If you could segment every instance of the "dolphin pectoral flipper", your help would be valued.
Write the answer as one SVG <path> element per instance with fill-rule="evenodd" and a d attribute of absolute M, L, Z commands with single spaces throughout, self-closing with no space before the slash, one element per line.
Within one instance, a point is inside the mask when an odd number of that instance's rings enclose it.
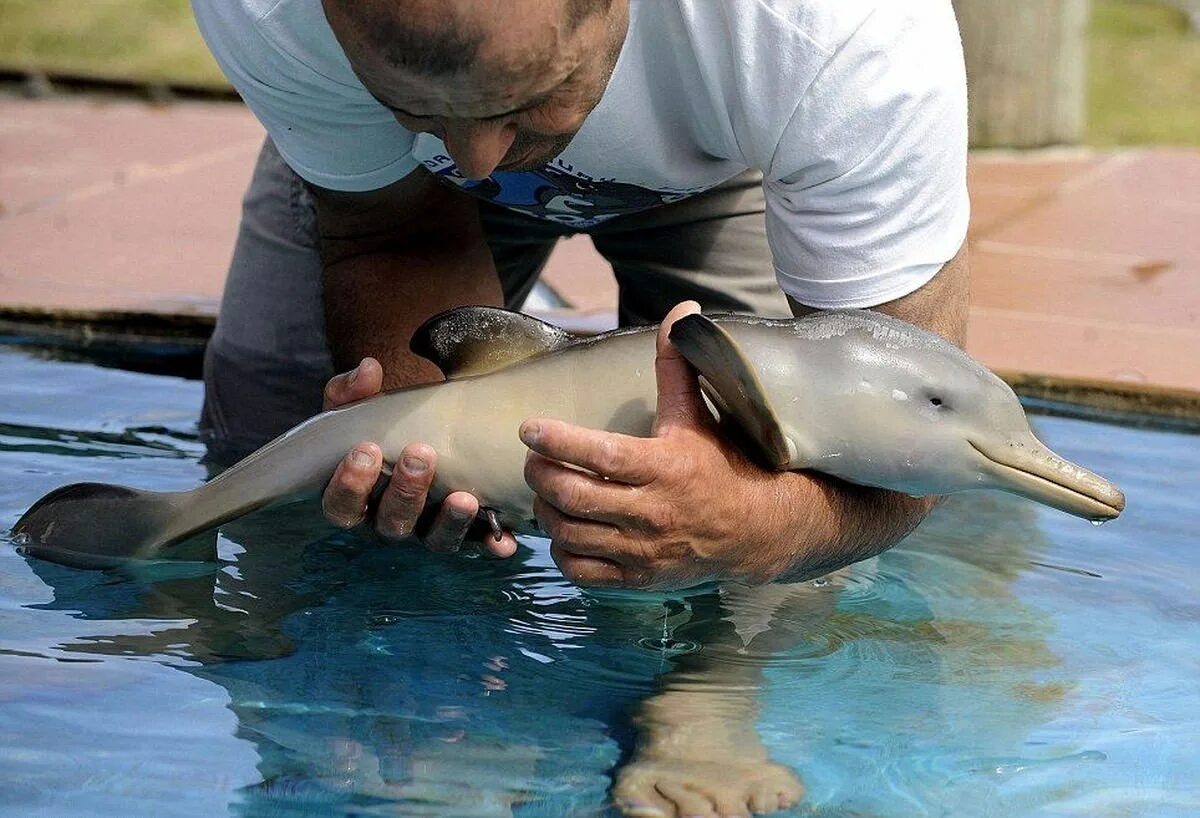
<path fill-rule="evenodd" d="M 702 375 L 702 385 L 712 392 L 711 397 L 750 437 L 767 465 L 778 470 L 797 467 L 795 446 L 789 441 L 752 365 L 735 340 L 723 329 L 706 316 L 697 313 L 685 316 L 674 323 L 670 331 L 670 339 L 688 361 Z"/>
<path fill-rule="evenodd" d="M 410 350 L 438 365 L 447 379 L 486 374 L 576 343 L 580 339 L 565 330 L 530 316 L 500 308 L 480 306 L 471 306 L 447 310 L 428 319 L 415 332 L 410 342 Z"/>
<path fill-rule="evenodd" d="M 485 508 L 480 510 L 482 511 L 493 538 L 496 542 L 500 542 L 503 537 L 503 529 L 501 525 L 496 510 L 489 508 Z"/>

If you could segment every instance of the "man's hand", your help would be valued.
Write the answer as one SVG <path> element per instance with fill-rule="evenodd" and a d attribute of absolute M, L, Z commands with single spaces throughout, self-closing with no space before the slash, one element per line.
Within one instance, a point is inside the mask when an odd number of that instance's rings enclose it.
<path fill-rule="evenodd" d="M 770 580 L 794 562 L 798 548 L 812 539 L 812 531 L 790 530 L 798 515 L 789 505 L 803 501 L 803 475 L 763 471 L 724 437 L 702 399 L 696 375 L 666 336 L 672 321 L 700 309 L 693 301 L 675 307 L 664 321 L 658 337 L 656 367 L 658 402 L 653 438 L 639 438 L 582 428 L 554 420 L 533 417 L 521 425 L 521 438 L 531 450 L 526 459 L 525 479 L 538 495 L 533 511 L 552 539 L 552 555 L 567 578 L 581 585 L 674 589 L 716 579 Z"/>
<path fill-rule="evenodd" d="M 437 455 L 431 447 L 422 443 L 411 443 L 404 448 L 380 497 L 371 522 L 375 533 L 386 541 L 397 541 L 414 536 L 434 478 Z M 341 528 L 351 528 L 364 522 L 371 516 L 369 504 L 373 490 L 380 477 L 384 463 L 380 446 L 373 442 L 362 442 L 354 447 L 339 464 L 322 497 L 322 507 L 327 520 Z M 446 497 L 421 538 L 426 548 L 436 552 L 455 552 L 460 549 L 479 510 L 478 500 L 467 492 L 453 492 Z M 374 358 L 366 358 L 352 371 L 335 376 L 327 384 L 324 394 L 324 408 L 329 409 L 372 396 L 382 391 L 383 369 Z M 498 541 L 489 534 L 484 537 L 485 550 L 494 557 L 510 557 L 516 550 L 516 541 L 509 531 Z"/>
<path fill-rule="evenodd" d="M 658 336 L 656 366 L 658 401 L 653 438 L 639 438 L 578 427 L 556 420 L 533 418 L 524 421 L 519 434 L 528 447 L 525 479 L 538 496 L 533 509 L 542 526 L 552 536 L 552 555 L 566 577 L 580 585 L 672 589 L 720 579 L 760 583 L 784 577 L 795 580 L 818 576 L 884 550 L 904 536 L 929 511 L 933 502 L 850 485 L 819 474 L 767 471 L 755 464 L 725 437 L 703 401 L 696 375 L 667 337 L 672 322 L 699 309 L 693 301 L 675 307 L 664 320 Z"/>

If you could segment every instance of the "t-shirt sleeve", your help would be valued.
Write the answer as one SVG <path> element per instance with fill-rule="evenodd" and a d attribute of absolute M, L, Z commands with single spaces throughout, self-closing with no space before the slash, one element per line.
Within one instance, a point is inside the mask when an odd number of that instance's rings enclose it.
<path fill-rule="evenodd" d="M 315 185 L 334 190 L 354 192 L 382 188 L 408 175 L 418 164 L 411 154 L 414 138 L 358 82 L 326 22 L 320 3 L 275 3 L 259 14 L 249 0 L 192 0 L 193 9 L 200 31 L 222 70 L 269 133 L 282 157 L 302 178 Z"/>
<path fill-rule="evenodd" d="M 960 40 L 950 1 L 916 3 L 881 3 L 834 53 L 804 93 L 782 135 L 765 180 L 767 232 L 780 285 L 793 299 L 811 307 L 829 309 L 873 306 L 907 295 L 928 282 L 956 253 L 965 239 L 970 212 L 966 185 L 966 84 Z"/>

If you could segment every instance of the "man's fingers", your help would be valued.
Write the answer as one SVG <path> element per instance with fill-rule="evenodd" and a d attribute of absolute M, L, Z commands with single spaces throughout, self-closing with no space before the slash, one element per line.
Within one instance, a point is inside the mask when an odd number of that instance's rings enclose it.
<path fill-rule="evenodd" d="M 526 457 L 524 476 L 526 483 L 542 500 L 567 515 L 615 525 L 627 524 L 637 513 L 637 488 L 620 482 L 604 480 L 531 451 Z"/>
<path fill-rule="evenodd" d="M 356 368 L 348 372 L 336 375 L 327 382 L 323 396 L 323 408 L 327 410 L 377 394 L 382 389 L 383 375 L 382 367 L 376 359 L 367 357 L 363 359 Z"/>
<path fill-rule="evenodd" d="M 520 438 L 533 452 L 548 458 L 581 467 L 601 477 L 629 485 L 645 485 L 653 480 L 657 471 L 643 439 L 635 437 L 586 428 L 549 418 L 534 417 L 526 420 L 519 429 Z"/>
<path fill-rule="evenodd" d="M 422 444 L 413 444 L 406 448 L 380 501 L 376 519 L 376 530 L 384 539 L 397 540 L 412 536 L 425 507 L 436 460 L 432 449 Z M 454 492 L 444 499 L 423 539 L 423 543 L 428 550 L 443 553 L 453 553 L 460 550 L 479 515 L 478 499 L 466 492 Z M 517 541 L 511 531 L 503 531 L 499 540 L 489 531 L 484 532 L 482 543 L 484 551 L 489 557 L 510 558 L 517 550 Z M 424 472 L 418 467 L 418 461 L 428 465 Z M 478 536 L 477 524 L 473 535 Z"/>
<path fill-rule="evenodd" d="M 608 560 L 574 554 L 552 543 L 550 551 L 552 557 L 566 579 L 576 585 L 590 587 L 626 587 L 624 570 L 618 565 Z"/>
<path fill-rule="evenodd" d="M 374 522 L 375 531 L 382 539 L 394 541 L 412 536 L 425 508 L 434 477 L 437 459 L 435 451 L 428 445 L 416 443 L 405 446 L 379 499 Z M 382 452 L 376 443 L 361 443 L 341 461 L 322 496 L 322 507 L 327 520 L 341 528 L 351 528 L 363 522 L 368 515 L 368 505 L 382 470 Z M 478 499 L 466 492 L 453 492 L 443 500 L 422 540 L 427 550 L 446 553 L 459 551 L 479 511 Z M 505 531 L 498 540 L 489 532 L 484 535 L 484 550 L 490 557 L 507 558 L 516 553 L 517 543 L 513 533 Z"/>
<path fill-rule="evenodd" d="M 418 519 L 425 507 L 428 492 L 433 480 L 436 464 L 436 452 L 426 444 L 409 444 L 402 452 L 378 504 L 375 527 L 378 534 L 385 539 L 398 540 L 412 535 Z"/>
<path fill-rule="evenodd" d="M 482 543 L 485 553 L 489 556 L 503 559 L 513 556 L 517 550 L 517 542 L 513 533 L 505 530 L 497 541 L 491 532 L 485 534 Z"/>
<path fill-rule="evenodd" d="M 382 453 L 375 443 L 361 443 L 349 452 L 339 464 L 322 497 L 322 507 L 324 515 L 329 522 L 343 528 L 350 528 L 362 522 L 366 515 L 368 502 L 382 468 Z"/>
<path fill-rule="evenodd" d="M 690 426 L 711 421 L 711 416 L 703 399 L 696 373 L 679 351 L 669 340 L 669 332 L 672 324 L 683 316 L 700 312 L 699 303 L 687 300 L 675 306 L 662 321 L 657 338 L 655 367 L 658 399 L 654 432 L 657 436 L 673 426 Z"/>
<path fill-rule="evenodd" d="M 437 513 L 431 526 L 424 538 L 425 547 L 431 551 L 443 553 L 451 553 L 459 551 L 479 509 L 478 500 L 471 494 L 464 492 L 454 492 L 446 497 Z"/>
<path fill-rule="evenodd" d="M 618 565 L 624 562 L 628 545 L 626 536 L 620 528 L 601 522 L 595 522 L 564 514 L 539 497 L 535 499 L 533 510 L 542 529 L 550 536 L 552 543 L 577 556 L 596 557 Z"/>
<path fill-rule="evenodd" d="M 423 541 L 428 550 L 443 553 L 454 553 L 459 551 L 474 527 L 473 539 L 479 536 L 478 519 L 481 513 L 478 499 L 466 492 L 453 492 L 444 499 Z M 483 532 L 482 539 L 483 553 L 493 558 L 507 558 L 515 555 L 518 545 L 515 537 L 511 531 L 503 531 L 500 538 L 496 539 L 490 529 Z"/>

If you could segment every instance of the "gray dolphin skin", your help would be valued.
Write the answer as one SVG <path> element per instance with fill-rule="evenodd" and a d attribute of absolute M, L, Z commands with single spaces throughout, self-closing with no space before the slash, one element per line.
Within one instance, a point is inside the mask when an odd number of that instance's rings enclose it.
<path fill-rule="evenodd" d="M 277 438 L 205 484 L 184 492 L 157 492 L 98 483 L 67 485 L 43 497 L 14 525 L 13 540 L 24 553 L 69 565 L 101 568 L 141 559 L 215 559 L 213 537 L 197 537 L 232 519 L 267 505 L 318 497 L 344 454 L 362 440 L 378 441 L 389 464 L 409 442 L 428 442 L 439 453 L 432 502 L 457 489 L 472 492 L 506 529 L 534 533 L 533 494 L 522 478 L 526 449 L 516 434 L 522 421 L 533 416 L 553 417 L 588 427 L 644 437 L 650 435 L 656 406 L 655 327 L 622 330 L 580 339 L 530 317 L 494 308 L 466 307 L 433 317 L 415 335 L 412 348 L 443 368 L 447 381 L 392 391 L 315 416 Z M 1125 506 L 1121 492 L 1107 480 L 1057 456 L 1034 437 L 1016 396 L 1003 381 L 943 338 L 877 312 L 847 310 L 790 319 L 689 315 L 674 323 L 669 337 L 699 373 L 710 402 L 739 425 L 762 465 L 776 469 L 811 469 L 852 482 L 924 497 L 977 489 L 1001 489 L 1093 521 L 1115 518 Z"/>

